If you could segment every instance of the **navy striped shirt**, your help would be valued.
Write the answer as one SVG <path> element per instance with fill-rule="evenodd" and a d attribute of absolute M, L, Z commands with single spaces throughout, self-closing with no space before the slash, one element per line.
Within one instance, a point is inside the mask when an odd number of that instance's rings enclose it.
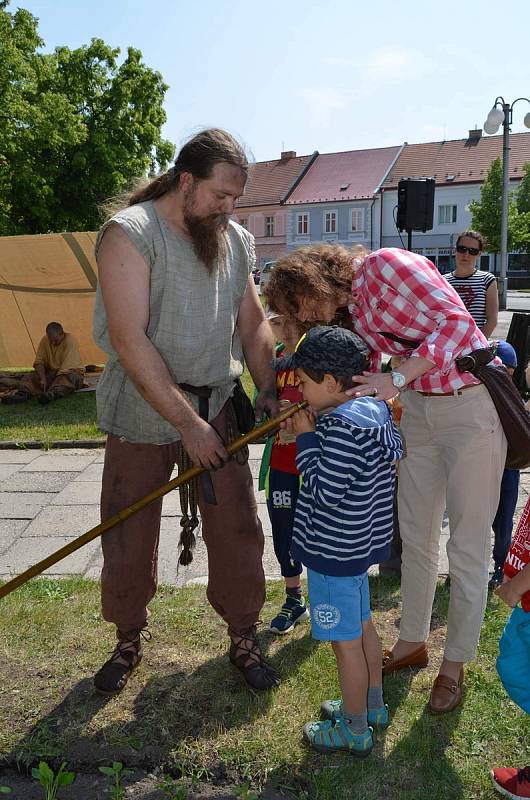
<path fill-rule="evenodd" d="M 403 454 L 401 438 L 392 421 L 387 405 L 372 398 L 365 397 L 352 400 L 319 417 L 315 431 L 297 436 L 297 466 L 304 478 L 297 501 L 291 550 L 292 557 L 316 572 L 332 576 L 350 576 L 364 573 L 371 565 L 387 559 L 393 532 L 393 497 L 395 477 L 395 463 Z"/>

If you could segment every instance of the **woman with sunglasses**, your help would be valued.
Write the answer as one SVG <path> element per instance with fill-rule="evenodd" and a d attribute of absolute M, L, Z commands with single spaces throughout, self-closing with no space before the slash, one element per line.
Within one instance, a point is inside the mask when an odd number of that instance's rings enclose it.
<path fill-rule="evenodd" d="M 400 462 L 398 496 L 399 520 L 403 544 L 402 563 L 402 606 L 400 636 L 391 651 L 386 651 L 382 670 L 387 675 L 410 667 L 428 666 L 427 642 L 439 567 L 439 543 L 443 510 L 447 507 L 451 532 L 447 547 L 451 585 L 444 657 L 430 695 L 429 706 L 433 713 L 451 712 L 462 700 L 463 664 L 475 658 L 486 601 L 492 522 L 496 511 L 507 445 L 500 421 L 487 389 L 470 372 L 459 373 L 454 359 L 488 345 L 487 341 L 455 291 L 424 256 L 388 247 L 368 254 L 336 245 L 316 244 L 288 253 L 277 261 L 264 293 L 272 309 L 304 321 L 344 321 L 344 316 L 374 352 L 373 371 L 351 379 L 360 386 L 347 392 L 356 396 L 375 396 L 383 402 L 399 395 L 404 410 L 400 425 L 406 447 L 406 457 Z M 399 364 L 390 374 L 381 372 L 381 352 L 399 357 Z"/>
<path fill-rule="evenodd" d="M 474 319 L 477 325 L 487 338 L 491 336 L 497 324 L 499 306 L 498 301 L 497 283 L 495 277 L 489 272 L 482 271 L 477 268 L 477 262 L 483 249 L 483 239 L 480 233 L 470 230 L 459 234 L 455 249 L 455 258 L 456 266 L 454 272 L 445 276 L 446 280 L 459 294 L 467 309 Z"/>

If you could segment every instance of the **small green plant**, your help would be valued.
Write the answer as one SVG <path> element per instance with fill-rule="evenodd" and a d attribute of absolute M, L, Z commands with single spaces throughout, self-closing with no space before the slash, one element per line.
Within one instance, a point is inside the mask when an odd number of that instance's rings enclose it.
<path fill-rule="evenodd" d="M 132 770 L 124 768 L 122 762 L 113 762 L 112 767 L 104 767 L 106 766 L 99 767 L 99 771 L 103 774 L 114 779 L 114 783 L 110 790 L 112 800 L 124 800 L 125 796 L 125 790 L 121 783 L 123 777 L 124 777 L 132 772 Z"/>
<path fill-rule="evenodd" d="M 258 795 L 253 792 L 247 784 L 240 785 L 242 786 L 234 788 L 234 795 L 241 798 L 241 800 L 258 800 Z"/>
<path fill-rule="evenodd" d="M 62 746 L 57 736 L 50 731 L 47 721 L 43 720 L 36 725 L 34 729 L 29 735 L 19 750 L 16 750 L 16 762 L 18 767 L 23 766 L 27 768 L 38 759 L 42 763 L 46 763 L 44 759 L 52 759 L 58 757 L 62 754 Z"/>
<path fill-rule="evenodd" d="M 183 784 L 182 780 L 176 781 L 169 776 L 163 776 L 163 778 L 158 785 L 158 787 L 163 793 L 167 800 L 188 800 L 188 787 Z"/>
<path fill-rule="evenodd" d="M 72 784 L 75 778 L 75 773 L 65 771 L 66 762 L 63 762 L 56 775 L 45 761 L 41 761 L 38 768 L 32 768 L 32 776 L 40 783 L 44 790 L 44 794 L 45 800 L 55 800 L 58 796 L 58 791 L 60 787 Z"/>
<path fill-rule="evenodd" d="M 6 785 L 0 785 L 0 794 L 9 794 L 12 792 L 12 788 Z"/>

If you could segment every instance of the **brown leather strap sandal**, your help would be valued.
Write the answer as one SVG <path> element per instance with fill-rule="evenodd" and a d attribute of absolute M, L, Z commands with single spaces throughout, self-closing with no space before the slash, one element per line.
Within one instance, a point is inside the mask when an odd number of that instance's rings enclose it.
<path fill-rule="evenodd" d="M 453 678 L 446 675 L 441 674 L 436 678 L 431 691 L 429 702 L 429 708 L 432 713 L 437 714 L 441 714 L 449 712 L 453 710 L 461 703 L 462 697 L 462 687 L 464 671 L 462 667 L 457 683 Z"/>
<path fill-rule="evenodd" d="M 129 632 L 125 635 L 118 632 L 119 640 L 117 645 L 111 656 L 94 676 L 93 682 L 97 692 L 106 695 L 113 695 L 119 693 L 126 685 L 130 676 L 140 663 L 143 655 L 141 644 L 141 638 L 147 641 L 151 639 L 151 633 L 144 628 L 143 629 Z"/>
<path fill-rule="evenodd" d="M 383 675 L 389 675 L 401 670 L 409 668 L 423 668 L 427 666 L 429 662 L 428 650 L 424 642 L 419 647 L 412 651 L 406 656 L 399 659 L 396 659 L 391 651 L 387 650 L 383 650 L 383 665 L 382 669 Z"/>
<path fill-rule="evenodd" d="M 249 686 L 257 690 L 268 690 L 280 685 L 280 679 L 276 670 L 264 660 L 256 635 L 256 626 L 253 626 L 238 636 L 231 633 L 231 644 L 229 654 L 230 661 L 236 668 L 240 670 Z"/>

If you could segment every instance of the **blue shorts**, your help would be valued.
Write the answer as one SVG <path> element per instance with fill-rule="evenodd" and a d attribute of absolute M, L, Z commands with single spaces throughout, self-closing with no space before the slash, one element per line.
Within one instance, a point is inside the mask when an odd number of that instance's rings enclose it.
<path fill-rule="evenodd" d="M 324 575 L 308 569 L 308 591 L 311 615 L 312 634 L 315 639 L 326 641 L 345 641 L 357 639 L 362 636 L 362 623 L 371 618 L 368 576 L 366 572 L 356 576 L 337 577 Z"/>

